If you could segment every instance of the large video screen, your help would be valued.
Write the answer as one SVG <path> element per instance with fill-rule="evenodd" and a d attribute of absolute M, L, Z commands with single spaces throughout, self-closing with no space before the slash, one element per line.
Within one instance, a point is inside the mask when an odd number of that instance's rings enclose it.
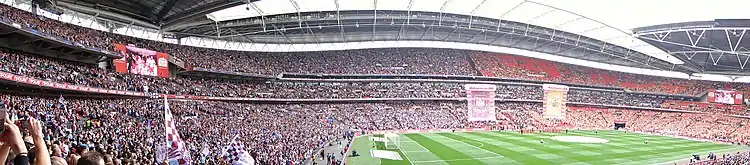
<path fill-rule="evenodd" d="M 708 92 L 707 97 L 707 101 L 710 102 L 728 104 L 742 104 L 743 96 L 740 92 L 728 90 L 712 90 Z"/>
<path fill-rule="evenodd" d="M 114 60 L 115 68 L 117 72 L 144 75 L 164 77 L 169 77 L 168 64 L 168 55 L 165 53 L 139 48 L 132 46 L 119 44 L 115 44 L 115 51 L 124 57 Z"/>

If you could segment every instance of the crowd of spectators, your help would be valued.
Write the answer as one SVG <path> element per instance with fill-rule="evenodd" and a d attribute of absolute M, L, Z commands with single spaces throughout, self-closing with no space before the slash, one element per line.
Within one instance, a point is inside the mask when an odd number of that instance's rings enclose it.
<path fill-rule="evenodd" d="M 260 81 L 238 80 L 181 76 L 170 78 L 137 75 L 125 73 L 118 73 L 92 65 L 44 57 L 5 49 L 0 50 L 0 71 L 36 78 L 43 80 L 109 89 L 182 95 L 259 98 L 329 99 L 374 98 L 457 98 L 466 97 L 466 93 L 463 88 L 463 84 L 443 82 L 364 82 L 360 83 L 350 82 L 333 83 L 329 82 Z M 661 96 L 618 91 L 571 89 L 567 94 L 568 102 L 660 108 L 710 112 L 725 114 L 746 115 L 745 106 L 739 105 L 728 105 L 666 100 Z M 496 99 L 542 100 L 544 93 L 540 86 L 512 85 L 497 84 Z"/>
<path fill-rule="evenodd" d="M 698 95 L 710 89 L 723 89 L 747 91 L 749 85 L 741 83 L 731 83 L 681 79 L 642 75 L 621 72 L 617 72 L 572 65 L 525 57 L 504 54 L 486 53 L 473 53 L 470 58 L 479 72 L 485 76 L 509 78 L 544 81 L 589 85 L 621 87 L 628 90 L 652 93 L 660 93 L 690 95 Z"/>
<path fill-rule="evenodd" d="M 668 112 L 622 109 L 608 109 L 592 107 L 568 107 L 565 120 L 550 122 L 543 118 L 542 103 L 516 102 L 496 102 L 497 122 L 468 122 L 466 103 L 458 101 L 397 102 L 371 103 L 260 104 L 185 100 L 172 100 L 170 108 L 175 117 L 180 134 L 193 155 L 195 163 L 218 163 L 222 161 L 219 155 L 221 148 L 231 140 L 232 135 L 238 135 L 258 161 L 269 164 L 298 164 L 310 159 L 315 150 L 337 138 L 342 138 L 349 129 L 372 130 L 483 128 L 512 129 L 537 129 L 561 126 L 585 129 L 610 129 L 612 121 L 617 119 L 626 121 L 628 130 L 674 135 L 744 144 L 750 139 L 750 122 L 744 119 L 710 114 Z M 158 160 L 156 150 L 163 143 L 163 100 L 157 99 L 63 98 L 56 96 L 25 96 L 13 94 L 2 94 L 0 98 L 7 101 L 11 119 L 36 118 L 44 123 L 46 141 L 53 150 L 53 156 L 69 160 L 80 157 L 85 148 L 112 158 L 113 164 L 126 164 L 154 162 Z"/>
<path fill-rule="evenodd" d="M 247 73 L 275 75 L 283 72 L 317 74 L 323 73 L 338 74 L 425 74 L 448 75 L 481 75 L 494 77 L 513 78 L 592 85 L 621 87 L 636 91 L 660 93 L 695 95 L 710 89 L 729 89 L 750 91 L 750 86 L 744 84 L 689 80 L 640 75 L 596 69 L 518 56 L 457 50 L 439 49 L 408 48 L 347 50 L 343 51 L 273 53 L 261 52 L 248 52 L 203 48 L 179 45 L 142 39 L 85 28 L 40 16 L 2 4 L 0 7 L 1 19 L 12 21 L 37 30 L 43 33 L 66 39 L 77 44 L 111 51 L 113 42 L 117 42 L 168 53 L 185 61 L 192 66 L 209 69 Z M 233 61 L 231 62 L 215 62 L 217 61 Z"/>
<path fill-rule="evenodd" d="M 748 112 L 748 107 L 744 105 L 733 105 L 716 103 L 698 102 L 683 101 L 671 100 L 665 100 L 662 102 L 660 107 L 670 109 L 674 109 L 685 110 L 706 112 L 716 114 L 723 114 L 738 115 L 749 116 L 750 112 Z"/>
<path fill-rule="evenodd" d="M 688 165 L 739 165 L 750 164 L 750 152 L 746 151 L 740 151 L 742 152 L 737 152 L 733 154 L 724 154 L 723 153 L 721 157 L 716 156 L 712 158 L 703 159 L 703 161 L 693 159 L 689 160 L 692 162 Z"/>
<path fill-rule="evenodd" d="M 747 119 L 740 118 L 721 115 L 701 113 L 690 113 L 659 111 L 638 110 L 609 108 L 585 107 L 569 107 L 568 116 L 568 122 L 573 126 L 578 128 L 595 129 L 611 128 L 615 120 L 618 120 L 626 123 L 626 129 L 632 131 L 636 131 L 667 135 L 671 135 L 711 140 L 742 144 L 748 144 L 745 139 L 748 139 L 749 132 L 744 130 L 750 130 L 746 127 Z"/>
<path fill-rule="evenodd" d="M 641 94 L 622 92 L 607 91 L 587 90 L 569 90 L 567 94 L 568 95 L 567 100 L 569 102 L 592 103 L 593 104 L 618 105 L 629 106 L 643 107 L 658 108 L 663 102 L 665 100 L 654 95 Z"/>
<path fill-rule="evenodd" d="M 686 113 L 586 107 L 569 107 L 566 120 L 550 122 L 542 117 L 541 103 L 497 102 L 497 122 L 468 122 L 465 102 L 396 102 L 374 103 L 298 104 L 256 104 L 221 102 L 173 101 L 171 108 L 175 115 L 180 133 L 192 152 L 195 163 L 221 162 L 220 151 L 233 135 L 239 135 L 257 161 L 267 164 L 300 164 L 313 155 L 315 150 L 334 139 L 343 137 L 349 129 L 375 130 L 492 127 L 508 129 L 532 129 L 564 125 L 583 129 L 608 129 L 614 120 L 627 120 L 629 130 L 683 136 L 750 145 L 750 121 L 718 114 L 748 115 L 741 106 L 670 101 L 650 95 L 616 92 L 572 89 L 568 94 L 568 102 L 575 102 L 689 110 L 710 113 Z M 310 74 L 419 74 L 485 76 L 620 87 L 635 91 L 695 95 L 710 89 L 732 89 L 750 91 L 750 86 L 742 84 L 676 79 L 607 71 L 529 58 L 447 49 L 406 48 L 284 53 L 245 52 L 192 47 L 134 38 L 85 28 L 49 19 L 0 4 L 0 19 L 14 22 L 42 33 L 67 40 L 80 46 L 111 50 L 113 41 L 168 53 L 186 61 L 196 67 L 226 71 L 271 75 L 287 72 Z M 88 156 L 87 152 L 102 154 L 108 164 L 151 164 L 158 160 L 156 150 L 163 139 L 163 106 L 161 101 L 155 99 L 67 98 L 16 95 L 4 93 L 0 97 L 6 102 L 11 120 L 37 119 L 43 124 L 44 142 L 32 141 L 36 144 L 43 143 L 51 149 L 52 160 L 66 159 L 69 164 L 76 164 L 77 160 Z M 95 65 L 49 58 L 2 48 L 0 52 L 0 71 L 46 80 L 109 89 L 185 95 L 267 98 L 454 98 L 467 96 L 460 83 L 342 83 L 254 81 L 184 77 L 162 78 L 119 73 Z M 542 100 L 543 92 L 540 86 L 498 85 L 496 98 L 507 99 Z M 719 164 L 735 164 L 748 161 L 748 154 L 743 152 L 715 162 Z M 32 137 L 35 133 L 31 130 L 22 130 L 24 136 Z M 202 150 L 212 151 L 203 155 Z"/>
<path fill-rule="evenodd" d="M 193 154 L 194 161 L 198 163 L 221 162 L 220 156 L 221 148 L 229 142 L 234 135 L 238 135 L 258 161 L 268 164 L 300 164 L 311 157 L 314 150 L 336 138 L 344 137 L 346 131 L 353 128 L 365 130 L 432 129 L 440 128 L 445 129 L 457 128 L 480 127 L 489 125 L 471 125 L 467 120 L 465 102 L 410 102 L 311 104 L 259 104 L 178 100 L 172 100 L 170 108 L 176 121 L 180 134 Z M 157 148 L 164 142 L 163 114 L 163 101 L 158 99 L 70 98 L 4 94 L 0 96 L 7 103 L 11 120 L 18 120 L 36 118 L 44 123 L 45 143 L 54 150 L 53 157 L 65 158 L 70 165 L 86 151 L 95 151 L 111 158 L 114 164 L 150 163 L 158 160 Z M 522 112 L 541 104 L 500 103 L 499 108 Z M 209 151 L 207 155 L 202 154 L 204 149 Z M 502 115 L 500 121 L 508 121 Z M 512 122 L 501 122 L 508 125 Z"/>
<path fill-rule="evenodd" d="M 294 98 L 301 99 L 324 98 L 454 98 L 466 96 L 461 83 L 409 83 L 405 82 L 395 83 L 343 83 L 258 81 L 189 77 L 182 76 L 171 78 L 164 78 L 123 73 L 118 73 L 92 65 L 48 58 L 11 50 L 3 49 L 0 53 L 0 70 L 11 73 L 50 81 L 109 89 L 135 91 L 151 93 L 162 93 L 184 95 L 262 98 Z M 570 102 L 577 102 L 622 105 L 653 107 L 660 103 L 661 99 L 654 99 L 635 94 L 599 91 L 570 90 Z M 504 99 L 542 100 L 543 92 L 540 86 L 506 85 L 498 85 L 496 97 Z"/>

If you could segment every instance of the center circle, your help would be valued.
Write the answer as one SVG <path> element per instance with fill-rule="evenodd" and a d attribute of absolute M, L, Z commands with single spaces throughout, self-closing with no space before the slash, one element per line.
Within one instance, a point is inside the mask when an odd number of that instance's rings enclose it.
<path fill-rule="evenodd" d="M 566 142 L 585 143 L 606 143 L 610 141 L 606 139 L 592 137 L 578 136 L 554 136 L 549 138 L 558 141 Z"/>

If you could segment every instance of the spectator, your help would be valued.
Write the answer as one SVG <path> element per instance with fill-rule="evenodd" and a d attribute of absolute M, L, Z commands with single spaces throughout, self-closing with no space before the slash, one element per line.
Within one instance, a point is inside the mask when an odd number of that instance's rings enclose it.
<path fill-rule="evenodd" d="M 90 152 L 87 152 L 81 155 L 81 156 L 77 161 L 77 165 L 105 165 L 105 161 L 103 156 L 98 152 L 94 151 Z"/>

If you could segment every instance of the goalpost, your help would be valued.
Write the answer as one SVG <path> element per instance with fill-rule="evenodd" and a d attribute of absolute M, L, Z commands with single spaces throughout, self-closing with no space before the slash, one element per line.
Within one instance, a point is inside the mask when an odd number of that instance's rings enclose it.
<path fill-rule="evenodd" d="M 386 149 L 399 149 L 401 148 L 400 139 L 399 135 L 394 133 L 386 133 L 384 134 L 385 140 L 385 145 Z"/>

